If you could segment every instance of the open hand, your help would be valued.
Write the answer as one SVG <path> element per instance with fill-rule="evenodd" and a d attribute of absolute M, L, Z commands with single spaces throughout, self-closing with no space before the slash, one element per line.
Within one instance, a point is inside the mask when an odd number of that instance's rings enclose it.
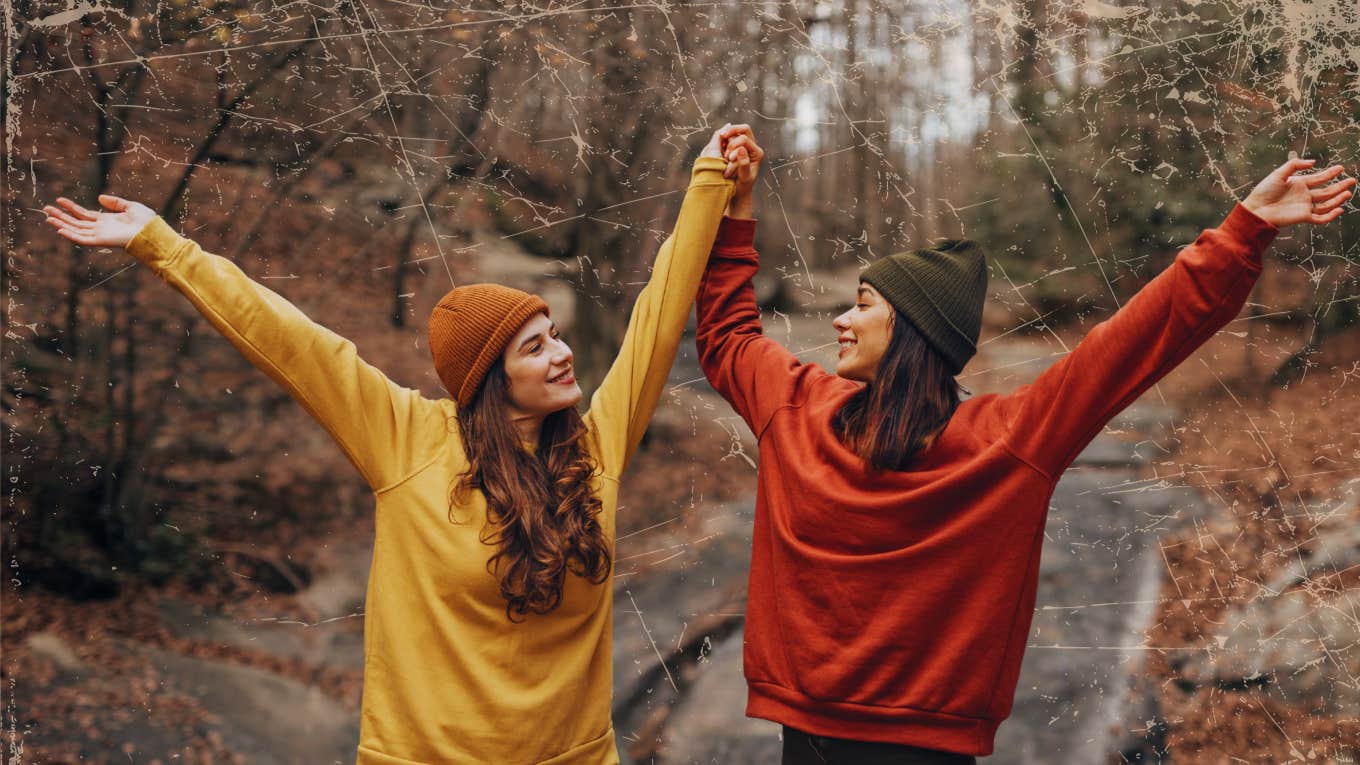
<path fill-rule="evenodd" d="M 1340 164 L 1306 175 L 1293 175 L 1299 171 L 1312 168 L 1316 161 L 1312 159 L 1292 159 L 1275 170 L 1259 183 L 1242 203 L 1245 208 L 1278 228 L 1299 223 L 1325 224 L 1335 220 L 1344 212 L 1342 206 L 1353 194 L 1352 190 L 1357 184 L 1357 179 L 1353 177 L 1335 181 L 1345 170 Z"/>
<path fill-rule="evenodd" d="M 77 244 L 100 247 L 124 247 L 148 223 L 156 218 L 156 213 L 145 205 L 110 195 L 101 195 L 97 198 L 105 211 L 91 211 L 64 197 L 58 197 L 57 202 L 61 209 L 52 205 L 44 206 L 43 211 L 48 215 L 46 222 L 54 227 L 58 234 Z"/>

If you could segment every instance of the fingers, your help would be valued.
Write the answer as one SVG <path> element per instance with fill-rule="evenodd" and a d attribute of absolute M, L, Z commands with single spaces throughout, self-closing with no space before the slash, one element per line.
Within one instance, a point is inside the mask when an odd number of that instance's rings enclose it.
<path fill-rule="evenodd" d="M 1344 170 L 1343 166 L 1339 165 L 1335 165 L 1324 170 L 1301 177 L 1307 187 L 1311 188 L 1315 188 L 1339 176 Z"/>
<path fill-rule="evenodd" d="M 1353 196 L 1351 188 L 1354 184 L 1333 184 L 1332 189 L 1334 193 L 1320 201 L 1315 201 L 1309 214 L 1305 219 L 1308 222 L 1319 225 L 1329 223 L 1340 217 L 1344 211 L 1343 204 Z M 1337 187 L 1341 187 L 1338 191 Z"/>
<path fill-rule="evenodd" d="M 1291 159 L 1272 172 L 1271 176 L 1279 180 L 1287 180 L 1293 173 L 1310 168 L 1316 163 L 1316 159 Z"/>
<path fill-rule="evenodd" d="M 68 227 L 83 231 L 91 229 L 93 225 L 92 221 L 78 219 L 69 214 L 50 205 L 43 207 L 43 212 L 49 216 L 49 221 L 55 220 Z"/>
<path fill-rule="evenodd" d="M 76 217 L 86 220 L 91 221 L 97 220 L 98 214 L 85 208 L 71 200 L 64 197 L 58 197 L 57 203 L 69 211 Z"/>
<path fill-rule="evenodd" d="M 59 235 L 77 244 L 89 246 L 96 244 L 95 236 L 89 233 L 84 233 L 68 227 L 49 217 L 46 222 L 54 227 Z"/>
<path fill-rule="evenodd" d="M 723 139 L 728 139 L 740 135 L 745 135 L 752 136 L 753 134 L 750 124 L 740 124 L 734 125 L 729 123 L 720 130 Z"/>
<path fill-rule="evenodd" d="M 745 135 L 740 135 L 734 138 L 730 138 L 727 142 L 724 151 L 724 156 L 730 161 L 735 161 L 736 156 L 741 147 L 753 145 L 751 139 Z"/>
<path fill-rule="evenodd" d="M 703 148 L 699 156 L 706 157 L 722 158 L 723 154 L 722 149 L 722 133 L 726 126 L 714 131 L 709 141 Z"/>
<path fill-rule="evenodd" d="M 1311 214 L 1308 220 L 1314 224 L 1324 224 L 1329 223 L 1339 218 L 1344 211 L 1342 207 L 1338 207 L 1325 214 L 1321 214 L 1315 213 Z"/>
<path fill-rule="evenodd" d="M 729 153 L 727 166 L 724 172 L 724 177 L 729 178 L 737 177 L 738 172 L 741 167 L 741 159 L 745 157 L 749 166 L 749 156 L 744 148 L 740 148 Z"/>
<path fill-rule="evenodd" d="M 764 152 L 756 143 L 752 137 L 743 135 L 729 140 L 724 153 L 725 157 L 731 160 L 735 158 L 735 151 L 739 148 L 745 148 L 749 154 L 751 160 L 757 163 L 763 160 Z"/>
<path fill-rule="evenodd" d="M 748 179 L 752 176 L 751 161 L 750 153 L 743 147 L 731 152 L 728 163 L 724 173 L 724 177 L 731 178 L 736 178 L 740 172 L 741 177 Z"/>
<path fill-rule="evenodd" d="M 1322 201 L 1314 203 L 1312 211 L 1314 215 L 1329 213 L 1343 204 L 1354 195 L 1350 189 L 1343 189 Z"/>
<path fill-rule="evenodd" d="M 754 146 L 754 135 L 750 124 L 741 124 L 733 125 L 729 123 L 722 128 L 719 132 L 723 146 L 722 150 L 725 157 L 730 155 L 734 147 L 733 142 L 737 140 L 748 140 Z M 760 161 L 757 156 L 756 161 Z"/>
<path fill-rule="evenodd" d="M 110 210 L 120 212 L 126 210 L 128 206 L 128 201 L 119 197 L 105 194 L 102 194 L 97 198 L 101 205 Z"/>
<path fill-rule="evenodd" d="M 1329 198 L 1342 190 L 1353 188 L 1360 182 L 1360 179 L 1354 178 L 1348 178 L 1339 182 L 1320 188 L 1313 189 L 1310 193 L 1310 199 L 1315 203 L 1320 200 Z"/>

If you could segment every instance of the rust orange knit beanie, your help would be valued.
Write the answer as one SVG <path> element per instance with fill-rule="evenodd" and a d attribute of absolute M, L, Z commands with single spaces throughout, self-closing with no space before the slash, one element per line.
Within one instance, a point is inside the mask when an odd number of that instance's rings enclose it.
<path fill-rule="evenodd" d="M 461 407 L 471 402 L 487 372 L 525 321 L 539 313 L 548 314 L 548 305 L 537 296 L 512 288 L 494 284 L 471 284 L 457 287 L 450 291 L 436 304 L 429 321 L 429 345 L 438 376 L 446 389 Z"/>

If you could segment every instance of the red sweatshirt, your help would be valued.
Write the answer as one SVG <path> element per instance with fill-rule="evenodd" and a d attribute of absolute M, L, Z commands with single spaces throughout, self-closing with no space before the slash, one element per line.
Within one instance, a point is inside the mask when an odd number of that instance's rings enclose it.
<path fill-rule="evenodd" d="M 873 473 L 832 434 L 831 417 L 860 386 L 801 361 L 763 334 L 751 280 L 758 268 L 753 221 L 724 219 L 698 298 L 698 349 L 706 377 L 751 427 L 761 447 L 744 650 L 749 716 L 773 720 L 817 735 L 896 743 L 976 755 L 991 754 L 997 726 L 1009 715 L 1034 608 L 1043 528 L 1056 480 L 1103 425 L 1237 315 L 1261 270 L 1260 256 L 1278 230 L 1238 205 L 1219 228 L 1204 231 L 1170 266 L 1035 381 L 1007 395 L 984 395 L 963 401 L 941 434 L 909 471 Z"/>

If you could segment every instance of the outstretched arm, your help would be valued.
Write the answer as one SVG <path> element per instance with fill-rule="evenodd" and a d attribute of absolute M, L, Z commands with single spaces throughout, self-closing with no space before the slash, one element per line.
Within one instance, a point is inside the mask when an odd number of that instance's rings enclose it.
<path fill-rule="evenodd" d="M 203 316 L 252 363 L 280 385 L 326 428 L 375 492 L 406 476 L 431 445 L 437 443 L 444 426 L 438 405 L 422 398 L 418 392 L 399 386 L 359 357 L 353 343 L 312 321 L 285 299 L 249 278 L 229 260 L 205 252 L 194 242 L 181 236 L 145 205 L 103 194 L 98 198 L 105 211 L 94 212 L 64 198 L 44 209 L 49 221 L 63 237 L 82 245 L 125 248 L 188 298 Z M 425 445 L 414 430 L 424 434 Z"/>
<path fill-rule="evenodd" d="M 731 195 L 733 184 L 723 177 L 728 164 L 721 157 L 722 130 L 718 130 L 694 165 L 691 181 L 671 236 L 664 242 L 653 265 L 652 274 L 633 307 L 621 350 L 594 394 L 585 420 L 596 443 L 603 470 L 615 478 L 622 473 L 641 439 L 662 392 L 683 332 L 723 211 Z"/>
<path fill-rule="evenodd" d="M 725 398 L 759 438 L 774 412 L 793 397 L 799 381 L 820 372 L 820 367 L 803 365 L 793 354 L 776 341 L 764 336 L 752 280 L 759 268 L 759 257 L 753 243 L 755 230 L 753 188 L 764 153 L 747 126 L 739 126 L 739 132 L 728 141 L 726 157 L 732 164 L 731 172 L 737 177 L 737 187 L 719 231 L 698 295 L 696 342 L 701 365 L 710 384 Z"/>
<path fill-rule="evenodd" d="M 1300 223 L 1325 224 L 1338 218 L 1357 181 L 1353 178 L 1336 181 L 1343 171 L 1340 166 L 1306 176 L 1295 173 L 1312 166 L 1312 160 L 1293 160 L 1276 169 L 1239 203 L 1220 227 L 1207 230 L 1178 254 L 1173 264 L 1144 287 L 1109 319 L 1095 327 L 1069 354 L 1040 375 L 1033 383 L 997 400 L 1010 421 L 1005 442 L 1022 458 L 1054 480 L 1115 415 L 1178 365 L 1240 312 L 1261 270 L 1261 255 L 1282 227 Z"/>

